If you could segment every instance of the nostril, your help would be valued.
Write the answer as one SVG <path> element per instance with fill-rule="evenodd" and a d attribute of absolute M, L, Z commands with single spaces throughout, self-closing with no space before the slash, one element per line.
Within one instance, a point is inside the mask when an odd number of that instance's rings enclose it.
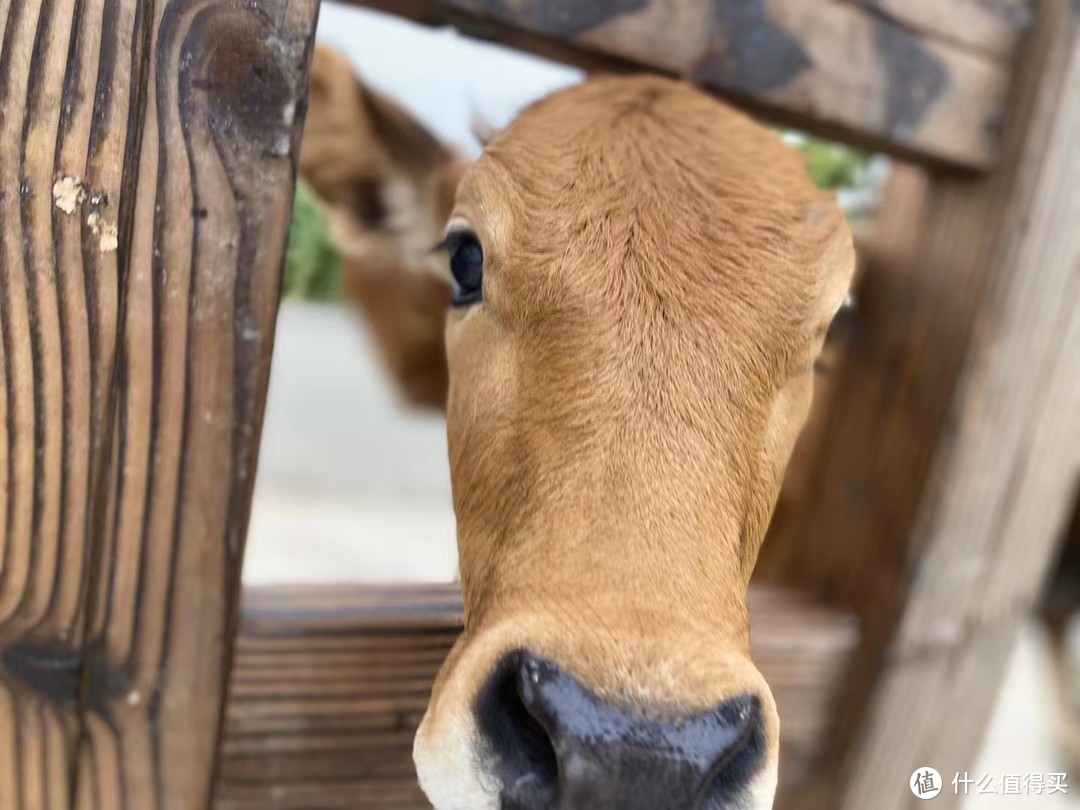
<path fill-rule="evenodd" d="M 527 688 L 527 679 L 523 679 L 525 654 L 515 653 L 504 658 L 490 678 L 479 696 L 476 706 L 478 721 L 486 739 L 497 779 L 502 787 L 503 807 L 527 809 L 551 806 L 555 799 L 558 787 L 558 769 L 556 755 L 550 736 L 524 700 L 522 690 Z"/>
<path fill-rule="evenodd" d="M 741 728 L 741 733 L 726 748 L 715 761 L 705 782 L 705 788 L 700 806 L 704 808 L 721 808 L 731 806 L 735 798 L 743 793 L 760 769 L 765 755 L 764 723 L 760 698 L 755 696 L 744 695 L 725 702 L 714 711 L 714 722 L 720 727 Z"/>

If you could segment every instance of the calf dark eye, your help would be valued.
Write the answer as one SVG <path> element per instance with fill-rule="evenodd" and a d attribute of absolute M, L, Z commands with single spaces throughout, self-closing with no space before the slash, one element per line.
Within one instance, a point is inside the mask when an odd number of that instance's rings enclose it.
<path fill-rule="evenodd" d="M 819 374 L 828 371 L 830 365 L 835 361 L 836 345 L 844 342 L 851 337 L 856 325 L 856 306 L 854 296 L 849 294 L 827 328 L 822 355 L 816 361 L 814 365 L 814 371 Z"/>
<path fill-rule="evenodd" d="M 451 274 L 453 279 L 453 292 L 452 305 L 457 306 L 466 306 L 480 302 L 483 297 L 482 290 L 484 257 L 482 248 L 475 234 L 471 230 L 452 231 L 447 237 L 444 244 L 449 254 Z"/>
<path fill-rule="evenodd" d="M 834 342 L 846 337 L 854 330 L 857 312 L 855 299 L 852 294 L 848 294 L 830 325 L 826 334 L 826 343 Z"/>
<path fill-rule="evenodd" d="M 350 191 L 349 203 L 352 212 L 363 226 L 373 229 L 378 229 L 384 224 L 388 214 L 379 182 L 374 180 L 359 180 Z"/>

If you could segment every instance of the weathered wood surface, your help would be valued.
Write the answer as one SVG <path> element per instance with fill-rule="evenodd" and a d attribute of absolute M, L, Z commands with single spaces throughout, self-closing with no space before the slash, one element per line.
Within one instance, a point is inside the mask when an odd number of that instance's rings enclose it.
<path fill-rule="evenodd" d="M 1044 0 L 1020 71 L 999 169 L 983 177 L 929 176 L 911 168 L 897 171 L 881 217 L 883 231 L 872 250 L 858 294 L 861 318 L 836 379 L 837 388 L 812 478 L 819 483 L 793 510 L 799 515 L 766 539 L 758 573 L 763 581 L 803 587 L 861 616 L 863 640 L 838 718 L 831 765 L 847 765 L 818 805 L 804 798 L 796 807 L 900 807 L 913 796 L 882 790 L 880 785 L 904 782 L 916 766 L 932 762 L 941 772 L 970 767 L 1020 617 L 1031 610 L 1076 486 L 1077 414 L 1076 323 L 1080 300 L 1076 276 L 1077 170 L 1077 7 L 1066 0 Z"/>
<path fill-rule="evenodd" d="M 1000 269 L 985 300 L 953 413 L 959 429 L 935 469 L 936 496 L 922 511 L 916 543 L 921 554 L 888 655 L 892 664 L 875 690 L 871 724 L 864 729 L 849 765 L 851 776 L 843 794 L 843 808 L 862 808 L 913 759 L 931 760 L 942 773 L 967 770 L 984 734 L 1017 628 L 1031 614 L 1063 539 L 1080 481 L 1080 193 L 1080 5 L 1063 3 L 1045 42 L 1049 60 L 1037 89 L 1027 146 L 1039 146 L 1015 164 L 1022 196 L 1014 194 L 1006 209 L 1005 228 L 997 247 Z M 956 718 L 942 735 L 941 717 Z M 996 646 L 996 656 L 981 652 Z"/>
<path fill-rule="evenodd" d="M 265 587 L 246 590 L 215 799 L 216 810 L 256 810 L 324 808 L 419 808 L 427 806 L 418 788 L 411 756 L 413 735 L 425 709 L 434 676 L 461 629 L 462 608 L 458 586 L 351 586 Z M 818 609 L 785 593 L 757 589 L 750 594 L 751 633 L 755 659 L 773 688 L 783 718 L 782 737 L 785 780 L 798 780 L 812 768 L 842 669 L 858 635 L 850 617 Z"/>
<path fill-rule="evenodd" d="M 290 213 L 293 168 L 316 4 L 313 0 L 0 0 L 0 579 L 0 807 L 15 810 L 197 808 L 206 804 L 225 687 L 241 554 L 267 376 L 281 261 Z"/>
<path fill-rule="evenodd" d="M 469 34 L 593 69 L 654 70 L 681 76 L 781 123 L 914 160 L 983 168 L 995 162 L 1015 53 L 1031 17 L 1027 0 L 948 0 L 739 0 L 594 0 L 590 2 L 523 0 L 347 0 L 433 25 L 452 25 Z"/>
<path fill-rule="evenodd" d="M 976 52 L 1003 59 L 1009 59 L 1018 45 L 1023 31 L 1029 26 L 1032 14 L 1029 0 L 923 0 L 841 0 L 845 2 L 854 2 L 900 26 L 908 28 L 921 35 L 953 43 Z"/>

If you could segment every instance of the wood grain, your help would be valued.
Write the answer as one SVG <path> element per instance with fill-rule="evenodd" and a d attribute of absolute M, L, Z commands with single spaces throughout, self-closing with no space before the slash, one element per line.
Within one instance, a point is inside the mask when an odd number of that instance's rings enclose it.
<path fill-rule="evenodd" d="M 421 808 L 427 806 L 417 785 L 411 757 L 413 734 L 425 710 L 433 678 L 461 629 L 462 608 L 458 586 L 320 586 L 247 588 L 221 755 L 222 761 L 215 802 L 216 810 L 271 810 L 275 808 Z M 799 780 L 813 767 L 839 678 L 858 634 L 849 616 L 819 609 L 787 593 L 756 589 L 749 598 L 755 661 L 771 684 L 781 711 L 784 780 Z"/>
<path fill-rule="evenodd" d="M 17 809 L 203 807 L 207 800 L 225 686 L 242 548 L 266 379 L 316 3 L 297 0 L 246 2 L 198 0 L 6 0 L 0 6 L 0 423 L 0 807 Z"/>
<path fill-rule="evenodd" d="M 775 122 L 921 162 L 986 169 L 996 161 L 1015 52 L 1031 18 L 1026 0 L 1009 0 L 991 5 L 972 0 L 944 3 L 927 0 L 909 4 L 882 0 L 607 0 L 586 3 L 525 0 L 348 0 L 432 25 L 452 25 L 465 33 L 592 69 L 657 71 L 684 77 Z"/>
<path fill-rule="evenodd" d="M 10 2 L 2 15 L 3 44 L 0 48 L 0 136 L 5 154 L 0 159 L 0 286 L 4 393 L 0 406 L 6 429 L 0 434 L 3 482 L 0 587 L 0 806 L 33 809 L 71 806 L 73 766 L 79 731 L 79 675 L 83 662 L 86 583 L 92 555 L 94 488 L 108 445 L 109 395 L 115 356 L 118 273 L 116 252 L 99 250 L 80 217 L 57 206 L 52 189 L 59 176 L 83 179 L 99 195 L 117 200 L 124 175 L 125 111 L 109 140 L 105 135 L 113 121 L 95 115 L 98 82 L 104 82 L 121 96 L 130 91 L 130 75 L 98 60 L 102 11 L 71 2 Z M 85 69 L 69 68 L 69 42 Z"/>

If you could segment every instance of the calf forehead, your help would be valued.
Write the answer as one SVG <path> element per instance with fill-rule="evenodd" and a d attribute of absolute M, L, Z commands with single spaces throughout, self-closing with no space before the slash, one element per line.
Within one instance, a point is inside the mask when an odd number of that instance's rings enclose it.
<path fill-rule="evenodd" d="M 563 310 L 577 318 L 581 307 L 592 308 L 594 317 L 655 316 L 668 325 L 694 325 L 730 334 L 764 329 L 777 337 L 815 321 L 824 278 L 833 268 L 820 260 L 844 225 L 838 207 L 811 184 L 800 156 L 752 120 L 685 84 L 655 77 L 595 80 L 555 95 L 531 107 L 491 146 L 477 168 L 464 197 L 482 198 L 484 211 L 494 212 L 506 261 L 500 263 L 501 283 L 521 298 L 524 311 L 549 317 Z"/>

